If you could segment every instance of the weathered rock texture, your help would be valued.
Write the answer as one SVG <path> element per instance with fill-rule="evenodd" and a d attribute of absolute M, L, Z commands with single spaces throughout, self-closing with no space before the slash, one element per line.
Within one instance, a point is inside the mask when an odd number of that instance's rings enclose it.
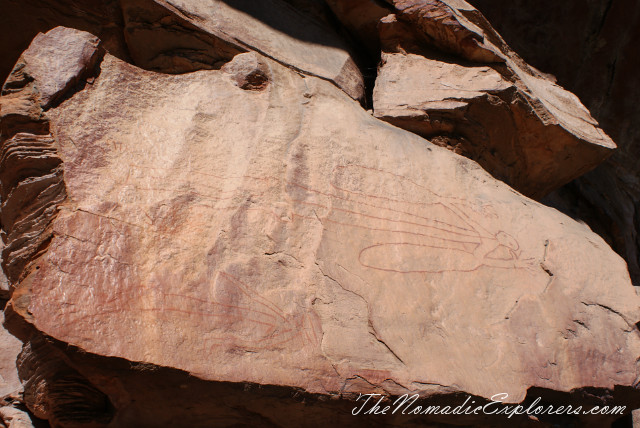
<path fill-rule="evenodd" d="M 624 256 L 635 284 L 640 286 L 640 178 L 638 166 L 640 162 L 640 104 L 636 102 L 640 94 L 640 58 L 637 54 L 637 41 L 640 37 L 640 9 L 636 2 L 625 0 L 619 1 L 597 0 L 584 3 L 543 1 L 534 2 L 516 1 L 472 0 L 473 4 L 477 6 L 525 59 L 538 67 L 556 75 L 560 83 L 577 94 L 620 148 L 606 163 L 570 184 L 552 197 L 552 202 L 573 216 L 587 222 L 593 230 L 602 235 L 618 253 Z"/>
<path fill-rule="evenodd" d="M 420 69 L 418 76 L 404 71 L 390 89 L 388 80 L 389 72 L 383 73 L 378 80 L 374 110 L 378 117 L 419 134 L 476 160 L 491 173 L 527 195 L 537 198 L 591 169 L 609 155 L 614 145 L 575 97 L 553 84 L 518 58 L 477 11 L 463 1 L 390 1 L 359 0 L 351 2 L 328 2 L 341 21 L 368 53 L 362 63 L 371 66 L 379 55 L 380 44 L 386 45 L 383 64 L 395 63 L 394 68 Z M 71 0 L 57 0 L 53 6 L 44 5 L 40 0 L 7 1 L 8 12 L 0 32 L 4 31 L 3 40 L 12 40 L 16 32 L 26 36 L 61 24 L 87 30 L 100 36 L 109 52 L 142 68 L 169 73 L 181 73 L 204 69 L 217 69 L 239 52 L 256 51 L 305 74 L 317 76 L 335 84 L 355 99 L 365 100 L 364 80 L 353 59 L 348 46 L 333 29 L 331 20 L 316 0 L 271 0 L 267 2 L 210 0 L 205 2 L 138 0 L 109 1 L 96 5 L 90 2 L 77 3 Z M 433 61 L 458 64 L 466 76 L 483 69 L 471 66 L 464 61 L 488 62 L 504 78 L 499 91 L 487 89 L 471 99 L 453 91 L 446 100 L 434 103 L 430 94 L 419 88 L 429 86 L 419 79 L 433 71 L 429 62 L 419 65 L 412 57 L 404 64 L 402 52 L 412 51 L 415 46 L 435 48 L 454 56 L 444 60 L 437 55 L 420 53 Z M 389 42 L 389 30 L 379 30 L 380 21 L 390 13 L 410 29 L 403 34 L 401 47 Z M 409 88 L 414 102 L 410 104 L 396 96 L 402 86 Z M 11 43 L 6 61 L 13 65 L 16 46 L 27 46 L 25 41 Z M 441 84 L 456 87 L 461 84 L 454 74 Z M 478 117 L 478 110 L 491 112 Z M 372 79 L 371 70 L 366 70 L 367 79 Z M 384 32 L 381 44 L 378 31 Z"/>
<path fill-rule="evenodd" d="M 243 412 L 276 426 L 326 426 L 326 407 L 340 412 L 334 420 L 345 421 L 359 393 L 378 392 L 394 396 L 415 391 L 425 398 L 468 394 L 487 399 L 498 391 L 509 393 L 508 402 L 521 402 L 530 388 L 566 392 L 588 388 L 602 401 L 615 389 L 627 388 L 626 400 L 638 400 L 633 391 L 638 375 L 640 302 L 631 285 L 624 261 L 588 228 L 511 190 L 471 161 L 371 116 L 333 80 L 301 73 L 257 52 L 240 53 L 218 68 L 176 75 L 147 71 L 107 54 L 97 66 L 86 58 L 103 58 L 94 37 L 74 30 L 58 29 L 36 39 L 25 54 L 65 55 L 74 75 L 31 73 L 28 60 L 20 61 L 2 95 L 2 150 L 3 230 L 7 237 L 4 267 L 16 289 L 10 302 L 11 326 L 26 343 L 19 364 L 29 410 L 61 426 L 145 426 L 170 425 L 175 414 L 155 410 L 159 401 L 128 395 L 143 388 L 121 367 L 132 362 L 141 370 L 160 371 L 149 384 L 192 376 L 184 390 L 201 381 L 220 392 L 233 392 L 219 425 L 232 426 Z M 270 385 L 281 400 L 268 399 L 262 391 L 246 393 L 255 403 L 238 411 L 240 396 L 233 384 Z M 179 415 L 181 425 L 208 426 L 201 418 L 212 400 L 195 402 L 196 411 Z M 320 405 L 305 418 L 291 397 L 297 393 L 336 404 Z M 44 103 L 40 88 L 60 88 L 57 104 Z M 180 384 L 149 389 L 150 397 L 163 396 L 159 391 L 182 391 Z M 56 39 L 61 41 L 60 51 L 40 49 Z M 398 417 L 388 423 L 407 425 Z M 94 45 L 95 55 L 83 55 Z"/>
<path fill-rule="evenodd" d="M 470 61 L 487 63 L 504 62 L 509 53 L 505 51 L 502 40 L 495 32 L 487 31 L 490 27 L 471 5 L 462 0 L 385 0 L 391 5 L 395 7 L 398 18 L 403 21 L 411 24 L 424 37 L 443 51 L 456 54 Z"/>
<path fill-rule="evenodd" d="M 257 2 L 246 0 L 223 1 L 219 0 L 156 0 L 127 0 L 99 2 L 82 2 L 75 0 L 58 0 L 52 5 L 40 0 L 7 0 L 7 14 L 0 18 L 2 41 L 8 45 L 16 33 L 29 36 L 28 40 L 13 41 L 8 47 L 7 64 L 0 65 L 0 76 L 4 77 L 15 63 L 15 59 L 37 33 L 61 25 L 79 28 L 106 39 L 105 46 L 112 54 L 147 69 L 169 73 L 182 73 L 197 70 L 218 68 L 238 53 L 253 50 L 306 74 L 314 75 L 332 82 L 356 100 L 364 97 L 364 85 L 362 75 L 348 51 L 348 46 L 325 21 L 311 19 L 312 14 L 295 8 L 284 0 L 268 0 Z M 22 48 L 16 53 L 17 45 Z"/>
<path fill-rule="evenodd" d="M 384 120 L 445 145 L 477 161 L 496 177 L 505 181 L 518 190 L 532 197 L 539 198 L 593 168 L 606 158 L 616 146 L 576 97 L 524 62 L 509 48 L 479 12 L 463 1 L 449 2 L 437 0 L 423 1 L 394 1 L 396 13 L 382 19 L 379 25 L 383 50 L 381 68 L 373 95 L 374 115 Z M 432 49 L 449 54 L 444 56 Z"/>
<path fill-rule="evenodd" d="M 0 128 L 2 145 L 0 151 L 0 161 L 2 168 L 0 175 L 0 194 L 2 198 L 0 217 L 6 237 L 2 255 L 2 267 L 11 283 L 17 282 L 25 271 L 28 262 L 47 248 L 51 235 L 50 223 L 59 203 L 66 198 L 61 164 L 44 110 L 50 107 L 73 89 L 82 86 L 82 80 L 91 77 L 101 56 L 97 38 L 87 33 L 59 27 L 37 37 L 20 59 L 2 88 L 0 106 Z"/>
<path fill-rule="evenodd" d="M 277 61 L 302 72 L 331 81 L 355 99 L 363 98 L 364 86 L 360 72 L 347 51 L 346 44 L 326 26 L 310 19 L 282 0 L 266 0 L 258 2 L 250 0 L 223 1 L 219 0 L 172 0 L 168 1 L 150 0 L 124 0 L 122 4 L 126 23 L 127 44 L 135 61 L 146 68 L 165 70 L 166 50 L 170 49 L 169 56 L 173 60 L 188 57 L 188 64 L 194 63 L 191 59 L 194 48 L 191 39 L 198 37 L 200 32 L 204 32 L 214 50 L 220 57 L 206 58 L 202 61 L 213 65 L 218 60 L 229 60 L 237 51 L 255 50 Z M 181 39 L 175 37 L 175 27 L 187 31 L 187 47 L 179 46 Z M 177 20 L 186 21 L 186 24 L 178 24 Z M 184 67 L 177 67 L 182 72 Z"/>
<path fill-rule="evenodd" d="M 34 424 L 32 419 L 28 412 L 23 409 L 11 406 L 4 406 L 0 408 L 0 420 L 1 426 L 8 428 L 34 428 Z"/>
<path fill-rule="evenodd" d="M 82 427 L 103 426 L 109 423 L 113 417 L 113 408 L 106 395 L 93 386 L 81 375 L 75 370 L 69 367 L 64 356 L 60 355 L 60 351 L 46 341 L 41 337 L 33 337 L 26 344 L 19 356 L 17 363 L 20 377 L 24 382 L 24 402 L 36 417 L 47 420 L 54 426 L 67 427 Z"/>
<path fill-rule="evenodd" d="M 118 0 L 2 0 L 0 20 L 0 83 L 4 82 L 23 52 L 40 32 L 44 33 L 57 26 L 65 26 L 87 31 L 98 36 L 110 53 L 119 57 L 130 60 L 124 39 L 122 11 Z"/>

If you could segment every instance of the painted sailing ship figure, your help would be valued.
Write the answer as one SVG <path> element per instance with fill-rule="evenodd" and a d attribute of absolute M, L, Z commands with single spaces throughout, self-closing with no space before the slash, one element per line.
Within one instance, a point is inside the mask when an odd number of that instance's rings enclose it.
<path fill-rule="evenodd" d="M 423 185 L 400 175 L 363 166 L 349 165 L 335 168 L 333 186 L 340 195 L 339 202 L 349 202 L 349 211 L 336 206 L 335 199 L 332 209 L 336 216 L 341 216 L 343 221 L 346 211 L 351 219 L 356 215 L 368 217 L 368 221 L 375 217 L 380 227 L 372 228 L 372 237 L 377 241 L 361 249 L 357 259 L 363 266 L 378 270 L 403 273 L 471 272 L 483 267 L 505 269 L 526 269 L 534 271 L 540 268 L 534 258 L 523 258 L 519 243 L 514 237 L 501 230 L 489 230 L 487 218 L 497 217 L 491 204 L 472 204 L 461 198 L 441 196 Z M 416 200 L 410 201 L 393 195 L 415 195 Z"/>

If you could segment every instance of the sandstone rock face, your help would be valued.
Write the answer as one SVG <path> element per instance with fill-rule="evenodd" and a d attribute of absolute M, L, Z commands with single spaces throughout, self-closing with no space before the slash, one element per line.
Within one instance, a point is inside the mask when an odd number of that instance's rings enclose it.
<path fill-rule="evenodd" d="M 257 51 L 279 62 L 305 73 L 331 81 L 355 99 L 362 99 L 364 88 L 361 73 L 348 53 L 346 44 L 327 27 L 309 18 L 281 0 L 268 0 L 257 2 L 250 0 L 225 1 L 217 0 L 175 0 L 165 1 L 143 0 L 124 0 L 123 4 L 128 46 L 135 61 L 146 68 L 164 70 L 167 54 L 174 61 L 185 56 L 193 56 L 192 52 L 197 49 L 191 41 L 197 37 L 204 37 L 209 39 L 214 51 L 220 58 L 204 58 L 201 62 L 212 64 L 208 68 L 212 68 L 217 60 L 227 60 L 240 51 L 250 50 Z M 189 39 L 186 46 L 176 46 L 175 27 L 186 29 Z M 156 22 L 167 22 L 167 28 L 157 26 Z M 177 24 L 176 20 L 186 21 L 186 26 Z M 198 36 L 194 28 L 205 35 Z M 171 73 L 173 64 L 168 68 Z M 181 66 L 178 71 L 185 71 Z"/>
<path fill-rule="evenodd" d="M 24 401 L 32 413 L 38 418 L 48 420 L 52 426 L 73 427 L 104 426 L 110 422 L 113 416 L 111 404 L 105 394 L 98 390 L 87 382 L 85 378 L 67 364 L 64 357 L 58 350 L 42 338 L 38 337 L 28 341 L 18 357 L 19 376 L 24 383 Z"/>
<path fill-rule="evenodd" d="M 0 85 L 4 82 L 14 67 L 18 59 L 40 32 L 44 33 L 58 26 L 70 27 L 89 32 L 99 37 L 103 44 L 111 54 L 129 60 L 126 44 L 124 38 L 122 13 L 118 0 L 3 0 L 0 18 L 0 78 Z"/>
<path fill-rule="evenodd" d="M 26 411 L 13 407 L 0 407 L 0 421 L 8 428 L 33 428 L 34 425 L 30 416 Z"/>
<path fill-rule="evenodd" d="M 463 0 L 386 0 L 397 9 L 398 19 L 410 23 L 440 49 L 460 56 L 470 61 L 491 63 L 506 61 L 506 56 L 495 43 L 502 45 L 500 37 L 495 34 L 485 34 L 485 29 L 480 28 L 477 21 L 479 17 L 475 16 L 477 22 L 472 22 L 470 18 L 474 15 L 475 9 Z M 493 42 L 487 39 L 492 38 Z"/>
<path fill-rule="evenodd" d="M 96 37 L 77 30 L 56 28 L 44 35 L 39 35 L 20 59 L 2 88 L 0 104 L 0 129 L 2 133 L 0 188 L 2 199 L 0 218 L 6 235 L 2 256 L 2 265 L 8 279 L 13 283 L 19 280 L 30 260 L 47 247 L 51 234 L 50 223 L 60 202 L 66 197 L 62 173 L 61 160 L 58 156 L 54 138 L 50 133 L 44 110 L 80 84 L 80 80 L 87 78 L 93 73 L 101 55 Z"/>
<path fill-rule="evenodd" d="M 16 86 L 20 91 L 26 79 L 31 79 L 37 82 L 37 89 L 39 97 L 39 104 L 45 109 L 51 106 L 61 94 L 71 89 L 86 72 L 94 68 L 99 57 L 98 38 L 85 32 L 58 27 L 45 34 L 39 34 L 22 57 L 18 64 L 19 70 L 15 70 L 2 88 L 3 95 L 11 94 Z"/>
<path fill-rule="evenodd" d="M 73 79 L 81 83 L 46 110 L 37 88 L 50 87 L 57 74 L 27 80 L 28 67 L 17 67 L 10 81 L 23 82 L 0 99 L 12 114 L 3 115 L 2 153 L 19 153 L 25 164 L 3 158 L 3 229 L 8 239 L 4 266 L 15 289 L 9 310 L 34 328 L 19 362 L 29 410 L 62 426 L 145 425 L 170 424 L 170 416 L 145 408 L 122 386 L 137 384 L 114 368 L 122 360 L 143 367 L 173 369 L 226 389 L 228 383 L 268 385 L 315 396 L 354 400 L 359 393 L 440 395 L 471 394 L 484 399 L 506 391 L 509 403 L 522 401 L 530 387 L 567 392 L 582 388 L 633 387 L 638 376 L 640 300 L 635 294 L 624 263 L 596 234 L 560 213 L 524 197 L 493 178 L 472 161 L 374 118 L 329 79 L 301 74 L 253 51 L 237 55 L 220 68 L 175 75 L 142 70 L 107 53 L 90 83 L 82 86 L 84 67 Z M 501 88 L 502 78 L 488 69 L 476 89 Z M 276 418 L 262 392 L 255 393 L 260 415 Z M 196 411 L 179 419 L 188 426 L 206 426 Z M 90 40 L 86 34 L 59 29 L 67 37 Z M 69 396 L 64 382 L 74 385 L 83 393 Z M 291 427 L 286 414 L 272 424 Z M 322 415 L 305 426 L 321 426 Z"/>
<path fill-rule="evenodd" d="M 359 0 L 352 2 L 329 2 L 339 19 L 358 41 L 365 46 L 371 62 L 379 55 L 380 41 L 376 30 L 383 16 L 391 12 L 410 30 L 401 41 L 405 47 L 410 45 L 435 47 L 456 57 L 453 61 L 464 67 L 463 61 L 488 61 L 517 91 L 509 90 L 496 99 L 491 92 L 485 95 L 499 105 L 481 99 L 479 109 L 488 105 L 504 117 L 505 104 L 515 103 L 514 112 L 507 116 L 507 131 L 502 131 L 501 123 L 485 118 L 476 124 L 461 112 L 462 108 L 439 110 L 422 109 L 422 103 L 407 106 L 402 100 L 390 110 L 383 104 L 377 116 L 412 131 L 437 128 L 443 115 L 456 126 L 454 134 L 428 134 L 434 141 L 476 160 L 496 177 L 503 180 L 525 194 L 538 198 L 594 167 L 611 153 L 612 144 L 575 97 L 550 83 L 518 58 L 477 11 L 463 1 L 388 1 Z M 110 1 L 98 5 L 91 2 L 78 3 L 72 0 L 58 0 L 52 7 L 35 0 L 19 3 L 7 0 L 9 8 L 5 24 L 0 31 L 8 31 L 2 40 L 10 40 L 22 25 L 27 27 L 26 34 L 63 24 L 90 31 L 105 38 L 105 47 L 116 56 L 146 69 L 169 73 L 181 73 L 204 69 L 217 69 L 240 52 L 256 51 L 303 73 L 318 76 L 334 83 L 356 100 L 364 97 L 363 77 L 349 54 L 349 48 L 331 28 L 316 2 L 274 0 L 270 2 L 228 1 L 212 0 L 205 2 L 168 2 L 148 0 L 124 0 L 117 5 Z M 384 103 L 394 102 L 392 93 L 384 89 L 385 80 L 379 80 L 377 94 L 386 93 Z M 415 75 L 405 74 L 407 87 L 413 88 Z M 455 105 L 474 105 L 462 100 Z M 501 136 L 494 142 L 489 136 Z M 398 53 L 387 48 L 385 53 Z M 78 14 L 85 19 L 71 18 Z"/>
<path fill-rule="evenodd" d="M 618 253 L 626 258 L 634 285 L 640 285 L 640 180 L 638 169 L 640 154 L 640 133 L 637 124 L 640 120 L 640 104 L 634 101 L 640 96 L 640 85 L 637 71 L 640 66 L 636 41 L 640 36 L 640 9 L 634 1 L 593 1 L 583 5 L 567 2 L 561 4 L 550 1 L 529 2 L 525 1 L 502 1 L 472 0 L 473 4 L 479 8 L 522 56 L 537 67 L 555 74 L 561 84 L 577 94 L 620 148 L 609 160 L 592 172 L 576 180 L 553 197 L 550 201 L 575 217 L 587 222 L 592 229 L 602 235 Z"/>
<path fill-rule="evenodd" d="M 0 77 L 4 81 L 19 55 L 36 35 L 59 25 L 65 25 L 100 35 L 110 53 L 144 68 L 167 73 L 182 73 L 197 70 L 218 68 L 239 52 L 256 51 L 303 73 L 314 75 L 333 82 L 355 99 L 362 99 L 364 92 L 363 77 L 348 51 L 348 46 L 324 20 L 313 19 L 312 12 L 298 10 L 284 0 L 253 1 L 191 0 L 164 1 L 144 0 L 99 1 L 59 0 L 52 2 L 41 0 L 6 0 L 7 13 L 0 17 L 0 48 L 5 48 L 9 54 L 0 60 Z"/>
<path fill-rule="evenodd" d="M 244 53 L 239 55 L 231 62 L 222 67 L 222 71 L 231 74 L 235 84 L 242 89 L 251 90 L 260 90 L 265 88 L 269 81 L 269 66 L 257 55 L 253 53 Z"/>
<path fill-rule="evenodd" d="M 593 168 L 610 155 L 616 144 L 602 131 L 576 96 L 561 88 L 522 61 L 504 42 L 477 10 L 464 2 L 418 1 L 394 1 L 398 13 L 382 20 L 383 51 L 381 70 L 376 81 L 373 99 L 374 112 L 377 117 L 445 145 L 477 161 L 495 176 L 527 195 L 539 198 Z M 410 40 L 406 46 L 385 42 L 385 38 L 395 38 L 400 31 L 402 43 L 413 35 L 423 38 L 422 45 L 434 47 L 457 56 L 445 57 L 433 51 L 415 50 L 416 43 Z M 386 27 L 407 27 L 407 22 L 413 26 L 400 30 Z M 469 64 L 468 60 L 484 64 Z"/>

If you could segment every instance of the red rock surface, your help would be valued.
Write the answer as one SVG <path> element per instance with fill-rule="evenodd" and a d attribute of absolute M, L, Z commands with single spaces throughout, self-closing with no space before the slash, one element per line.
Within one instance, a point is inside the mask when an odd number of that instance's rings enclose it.
<path fill-rule="evenodd" d="M 228 2 L 223 1 L 175 0 L 166 1 L 144 0 L 122 0 L 128 47 L 135 62 L 146 68 L 162 71 L 182 72 L 203 68 L 215 68 L 216 62 L 228 60 L 240 51 L 253 50 L 297 70 L 331 81 L 355 99 L 362 99 L 364 88 L 360 72 L 347 51 L 347 45 L 326 26 L 309 18 L 281 0 L 265 0 L 258 2 L 248 0 Z M 206 54 L 200 59 L 196 38 L 206 38 L 205 44 L 214 47 L 207 49 L 214 54 Z M 185 33 L 186 41 L 176 36 L 176 28 Z M 166 22 L 165 26 L 158 26 L 156 22 Z"/>
<path fill-rule="evenodd" d="M 616 145 L 601 129 L 577 97 L 559 86 L 521 60 L 506 44 L 479 12 L 465 2 L 421 1 L 395 1 L 396 13 L 380 21 L 383 50 L 381 66 L 373 96 L 373 110 L 377 117 L 437 142 L 475 160 L 494 175 L 528 196 L 539 198 L 592 169 L 612 153 Z M 442 56 L 442 51 L 456 56 Z"/>
<path fill-rule="evenodd" d="M 122 0 L 122 29 L 128 52 L 111 52 L 111 43 L 84 31 L 60 27 L 36 37 L 14 65 L 0 96 L 0 183 L 3 266 L 11 296 L 6 312 L 8 361 L 16 357 L 18 338 L 24 344 L 15 364 L 3 368 L 23 385 L 10 406 L 0 407 L 0 421 L 18 426 L 25 410 L 57 427 L 176 426 L 267 426 L 290 427 L 359 426 L 508 426 L 545 427 L 564 422 L 592 428 L 610 425 L 616 417 L 433 417 L 398 415 L 363 418 L 352 416 L 360 394 L 379 393 L 392 400 L 403 394 L 419 394 L 422 404 L 460 404 L 468 396 L 482 404 L 501 391 L 511 404 L 540 397 L 553 404 L 639 406 L 640 305 L 623 260 L 586 226 L 513 190 L 475 162 L 432 143 L 469 154 L 483 145 L 499 162 L 476 156 L 493 175 L 503 174 L 531 194 L 540 195 L 597 161 L 607 140 L 578 100 L 519 59 L 471 6 L 459 0 L 331 5 L 345 29 L 370 41 L 361 50 L 383 49 L 371 113 L 358 102 L 369 95 L 344 32 L 320 3 L 311 0 L 271 1 L 265 3 Z M 409 132 L 376 118 L 382 111 L 420 124 Z M 521 156 L 508 157 L 508 144 L 522 144 Z M 354 12 L 374 5 L 361 21 Z M 373 19 L 381 39 L 370 40 Z M 518 124 L 500 139 L 509 119 Z M 556 145 L 539 151 L 545 137 Z M 486 131 L 491 138 L 471 141 Z M 415 134 L 434 135 L 433 143 Z M 378 16 L 392 7 L 396 15 Z"/>
<path fill-rule="evenodd" d="M 118 0 L 3 0 L 0 18 L 0 78 L 0 85 L 5 81 L 23 52 L 40 32 L 44 33 L 57 26 L 65 26 L 89 32 L 99 37 L 110 53 L 130 61 L 124 39 L 122 14 Z"/>
<path fill-rule="evenodd" d="M 386 0 L 396 8 L 395 12 L 400 20 L 413 24 L 412 27 L 427 37 L 429 41 L 442 50 L 458 55 L 470 61 L 487 63 L 502 62 L 506 61 L 506 55 L 500 49 L 501 41 L 497 35 L 488 33 L 475 22 L 467 18 L 476 10 L 463 0 Z"/>
<path fill-rule="evenodd" d="M 49 175 L 64 178 L 64 193 L 35 185 L 19 200 L 12 197 L 24 183 L 38 182 L 40 174 L 6 173 L 3 216 L 16 211 L 30 221 L 2 221 L 10 243 L 34 235 L 47 246 L 25 246 L 23 253 L 4 253 L 15 290 L 11 303 L 13 329 L 24 319 L 36 329 L 20 330 L 28 344 L 19 361 L 28 407 L 38 416 L 63 426 L 102 425 L 113 419 L 124 425 L 169 420 L 140 415 L 145 406 L 126 398 L 110 378 L 126 384 L 120 368 L 97 370 L 60 343 L 105 360 L 122 359 L 153 367 L 173 368 L 206 381 L 272 385 L 313 395 L 354 400 L 358 393 L 381 392 L 394 396 L 415 391 L 425 398 L 462 393 L 488 398 L 498 390 L 509 393 L 511 402 L 521 401 L 531 387 L 568 392 L 580 388 L 632 387 L 637 377 L 639 301 L 631 287 L 624 263 L 592 232 L 559 213 L 523 197 L 492 178 L 475 163 L 375 119 L 328 80 L 298 74 L 257 53 L 240 54 L 220 69 L 171 76 L 142 70 L 107 54 L 89 84 L 82 84 L 92 67 L 81 49 L 64 64 L 78 64 L 74 91 L 55 94 L 64 100 L 48 110 L 38 88 L 56 87 L 56 72 L 30 80 L 28 61 L 9 78 L 14 90 L 0 98 L 4 113 L 19 105 L 18 114 L 2 117 L 10 132 L 2 146 L 58 156 Z M 87 33 L 60 29 L 36 39 L 24 58 L 56 38 L 66 46 L 93 44 Z M 44 173 L 47 156 L 30 156 L 28 161 Z M 65 383 L 81 390 L 80 399 L 68 396 Z M 56 207 L 48 211 L 39 208 L 42 201 Z M 242 85 L 257 76 L 260 85 Z"/>

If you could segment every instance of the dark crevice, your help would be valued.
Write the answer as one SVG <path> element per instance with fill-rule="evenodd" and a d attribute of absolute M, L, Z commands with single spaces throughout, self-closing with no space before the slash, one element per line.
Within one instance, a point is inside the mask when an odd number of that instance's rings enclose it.
<path fill-rule="evenodd" d="M 360 71 L 363 77 L 364 87 L 364 98 L 361 103 L 366 110 L 373 109 L 373 93 L 381 58 L 381 54 L 380 49 L 375 56 L 367 51 L 358 40 L 357 35 L 353 34 L 343 25 L 330 7 L 326 6 L 327 8 L 326 13 L 328 17 L 328 21 L 332 28 L 345 42 L 349 48 L 349 52 Z"/>
<path fill-rule="evenodd" d="M 613 61 L 612 64 L 607 67 L 609 74 L 609 78 L 607 84 L 607 86 L 605 98 L 609 98 L 611 95 L 612 90 L 614 82 L 616 75 L 616 69 L 618 58 L 617 56 Z"/>
<path fill-rule="evenodd" d="M 362 66 L 361 70 L 363 75 L 365 88 L 365 93 L 364 108 L 373 110 L 373 95 L 378 72 L 379 66 L 381 60 L 379 56 L 377 59 L 373 59 L 365 65 Z"/>
<path fill-rule="evenodd" d="M 613 3 L 613 0 L 608 0 L 599 23 L 595 31 L 596 36 L 600 34 L 605 26 L 608 15 Z"/>

